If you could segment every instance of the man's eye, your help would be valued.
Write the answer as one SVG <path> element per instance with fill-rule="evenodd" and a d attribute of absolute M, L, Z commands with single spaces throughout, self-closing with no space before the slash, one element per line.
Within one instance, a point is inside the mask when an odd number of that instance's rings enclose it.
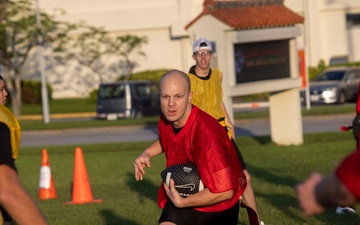
<path fill-rule="evenodd" d="M 196 52 L 195 54 L 199 56 L 204 55 L 210 55 L 211 53 L 211 51 L 205 51 L 201 52 Z"/>

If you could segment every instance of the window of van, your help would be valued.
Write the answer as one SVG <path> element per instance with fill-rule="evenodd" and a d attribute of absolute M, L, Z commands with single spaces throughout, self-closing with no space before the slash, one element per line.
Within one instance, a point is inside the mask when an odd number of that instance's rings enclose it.
<path fill-rule="evenodd" d="M 150 91 L 152 96 L 155 97 L 159 97 L 159 91 L 158 87 L 154 84 L 151 84 L 150 87 Z"/>
<path fill-rule="evenodd" d="M 121 84 L 111 84 L 107 85 L 101 85 L 98 92 L 98 96 L 100 99 L 111 98 L 121 98 L 125 96 L 125 85 Z"/>
<path fill-rule="evenodd" d="M 144 97 L 149 96 L 149 93 L 148 84 L 137 84 L 135 87 L 135 91 L 137 96 L 140 97 Z"/>

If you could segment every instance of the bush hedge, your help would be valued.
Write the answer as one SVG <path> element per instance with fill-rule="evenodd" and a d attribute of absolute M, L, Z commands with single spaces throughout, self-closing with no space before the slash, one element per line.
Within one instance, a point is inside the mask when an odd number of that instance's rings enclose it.
<path fill-rule="evenodd" d="M 25 104 L 40 104 L 42 101 L 41 86 L 42 88 L 41 81 L 29 80 L 24 80 L 21 82 L 22 92 L 22 103 Z M 52 100 L 52 87 L 48 84 L 47 83 L 47 88 L 48 96 L 49 100 Z"/>
<path fill-rule="evenodd" d="M 29 80 L 22 80 L 21 83 L 22 97 L 21 95 L 22 100 L 22 104 L 41 104 L 42 100 L 41 89 L 41 81 Z M 49 101 L 52 100 L 52 91 L 53 93 L 52 87 L 48 84 L 47 83 L 47 87 L 48 97 Z M 8 98 L 8 102 L 11 103 L 11 97 L 9 94 Z"/>
<path fill-rule="evenodd" d="M 360 66 L 360 62 L 355 62 L 351 63 L 341 64 L 331 66 L 327 65 L 326 64 L 324 60 L 320 60 L 317 66 L 315 67 L 308 67 L 308 70 L 309 80 L 312 80 L 323 71 L 328 68 L 341 67 L 343 67 Z"/>

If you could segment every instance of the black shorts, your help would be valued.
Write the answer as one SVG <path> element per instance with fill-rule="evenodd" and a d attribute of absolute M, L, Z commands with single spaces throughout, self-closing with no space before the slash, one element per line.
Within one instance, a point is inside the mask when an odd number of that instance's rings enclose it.
<path fill-rule="evenodd" d="M 238 223 L 239 205 L 239 201 L 230 208 L 226 210 L 218 212 L 203 212 L 195 210 L 192 208 L 178 208 L 173 205 L 171 201 L 168 201 L 165 206 L 163 210 L 159 220 L 159 224 L 163 222 L 170 222 L 174 223 L 178 225 L 195 225 L 193 224 L 202 225 L 235 225 Z"/>
<path fill-rule="evenodd" d="M 238 159 L 241 165 L 243 170 L 247 169 L 246 168 L 246 165 L 243 158 L 239 148 L 236 143 L 234 139 L 232 137 L 231 140 L 236 150 Z"/>

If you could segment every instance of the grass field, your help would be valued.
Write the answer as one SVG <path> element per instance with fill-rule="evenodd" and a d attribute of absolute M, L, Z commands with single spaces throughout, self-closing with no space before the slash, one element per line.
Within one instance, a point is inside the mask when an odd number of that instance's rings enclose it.
<path fill-rule="evenodd" d="M 63 203 L 71 201 L 71 186 L 73 175 L 75 146 L 64 146 L 47 148 L 58 198 L 51 200 L 39 200 L 37 195 L 42 148 L 22 148 L 17 163 L 21 180 L 26 188 L 36 201 L 51 225 L 75 224 L 96 225 L 149 225 L 156 224 L 161 211 L 156 204 L 157 190 L 161 182 L 160 173 L 165 165 L 164 157 L 160 156 L 152 160 L 152 167 L 147 169 L 144 181 L 135 181 L 133 171 L 133 161 L 150 143 L 146 142 L 138 143 L 121 143 L 98 145 L 81 145 L 94 199 L 102 199 L 103 203 L 94 203 L 78 205 L 68 205 Z M 247 163 L 248 169 L 252 177 L 252 181 L 261 217 L 269 225 L 335 225 L 340 224 L 353 225 L 360 224 L 360 219 L 358 215 L 338 215 L 332 210 L 328 210 L 322 215 L 306 219 L 302 217 L 297 202 L 294 190 L 294 186 L 303 180 L 314 170 L 327 174 L 335 167 L 341 158 L 354 149 L 354 141 L 350 133 L 327 133 L 304 135 L 304 144 L 300 146 L 277 146 L 271 143 L 270 137 L 239 137 L 237 140 Z M 240 209 L 239 225 L 249 225 L 244 209 Z M 357 204 L 357 211 L 360 212 L 360 208 Z"/>

